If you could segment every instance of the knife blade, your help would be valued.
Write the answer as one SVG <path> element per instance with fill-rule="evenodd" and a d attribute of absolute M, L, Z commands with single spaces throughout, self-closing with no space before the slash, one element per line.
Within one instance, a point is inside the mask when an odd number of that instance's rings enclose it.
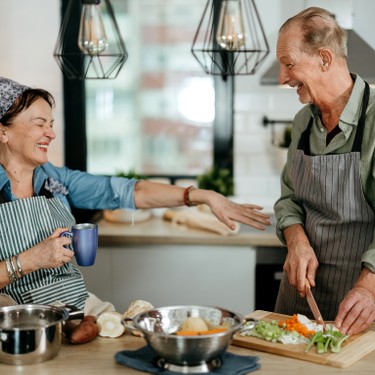
<path fill-rule="evenodd" d="M 324 331 L 326 330 L 326 326 L 318 306 L 312 293 L 309 281 L 306 278 L 306 297 L 308 304 L 317 323 L 322 325 Z"/>

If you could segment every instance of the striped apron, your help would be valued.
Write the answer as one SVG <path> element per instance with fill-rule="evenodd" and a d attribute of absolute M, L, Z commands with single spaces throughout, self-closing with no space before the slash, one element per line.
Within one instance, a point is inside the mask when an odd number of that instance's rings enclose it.
<path fill-rule="evenodd" d="M 361 186 L 360 173 L 360 154 L 365 122 L 366 112 L 369 96 L 369 87 L 366 82 L 365 92 L 362 100 L 362 110 L 351 152 L 342 154 L 334 154 L 310 156 L 309 136 L 313 121 L 312 117 L 306 130 L 302 133 L 296 153 L 291 168 L 291 175 L 296 197 L 302 203 L 306 213 L 305 230 L 319 263 L 315 279 L 316 285 L 313 292 L 321 311 L 323 318 L 327 320 L 334 320 L 337 314 L 340 303 L 359 277 L 361 270 L 361 257 L 371 243 L 374 229 L 374 213 L 366 200 Z M 291 315 L 297 313 L 313 318 L 305 298 L 302 299 L 296 289 L 289 284 L 287 275 L 284 271 L 275 308 L 275 312 Z"/>
<path fill-rule="evenodd" d="M 48 198 L 44 196 L 38 196 L 0 204 L 0 256 L 1 260 L 20 253 L 36 245 L 51 235 L 54 230 L 59 227 L 71 227 L 75 222 L 74 218 L 64 204 L 57 198 Z M 88 296 L 81 272 L 70 262 L 61 267 L 48 269 L 40 269 L 28 274 L 21 279 L 4 287 L 0 292 L 8 294 L 19 304 L 35 303 L 40 304 L 49 304 L 59 301 L 77 306 L 82 309 Z"/>

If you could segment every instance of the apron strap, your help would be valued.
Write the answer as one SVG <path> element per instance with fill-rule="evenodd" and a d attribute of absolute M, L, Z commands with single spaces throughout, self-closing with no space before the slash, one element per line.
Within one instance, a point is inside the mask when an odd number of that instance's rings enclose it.
<path fill-rule="evenodd" d="M 365 124 L 366 112 L 369 100 L 369 94 L 370 92 L 369 85 L 366 81 L 365 83 L 365 87 L 362 102 L 362 108 L 360 117 L 357 128 L 355 139 L 352 148 L 352 152 L 361 152 L 362 141 L 364 132 Z"/>
<path fill-rule="evenodd" d="M 306 155 L 311 155 L 310 148 L 309 137 L 310 133 L 313 123 L 313 117 L 311 117 L 308 124 L 307 128 L 305 129 L 301 135 L 298 145 L 297 149 L 299 150 L 303 150 Z"/>
<path fill-rule="evenodd" d="M 48 199 L 53 198 L 53 194 L 45 188 L 45 183 L 44 183 L 41 188 L 39 192 L 38 196 L 44 196 Z M 7 198 L 6 200 L 6 195 L 4 189 L 4 188 L 0 190 L 0 204 L 6 203 L 10 201 Z"/>

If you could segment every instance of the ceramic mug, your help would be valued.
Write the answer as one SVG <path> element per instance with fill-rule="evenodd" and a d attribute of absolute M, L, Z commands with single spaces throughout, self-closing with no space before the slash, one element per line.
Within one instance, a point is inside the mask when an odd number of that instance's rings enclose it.
<path fill-rule="evenodd" d="M 98 246 L 98 228 L 97 224 L 87 223 L 83 223 L 81 224 L 77 224 L 72 227 L 71 231 L 67 231 L 63 232 L 60 236 L 70 237 L 72 240 L 72 248 L 75 254 L 76 261 L 79 266 L 89 266 L 94 265 Z"/>

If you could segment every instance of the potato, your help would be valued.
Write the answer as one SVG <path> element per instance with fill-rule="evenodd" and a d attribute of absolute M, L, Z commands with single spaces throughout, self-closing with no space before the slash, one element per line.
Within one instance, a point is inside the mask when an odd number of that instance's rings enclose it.
<path fill-rule="evenodd" d="M 99 327 L 96 321 L 96 317 L 92 316 L 85 316 L 81 321 L 74 329 L 70 337 L 70 343 L 75 344 L 83 344 L 91 341 L 97 337 L 99 333 Z"/>
<path fill-rule="evenodd" d="M 190 317 L 186 319 L 185 319 L 182 324 L 180 330 L 181 331 L 205 331 L 209 330 L 207 325 L 203 319 L 198 317 Z"/>

